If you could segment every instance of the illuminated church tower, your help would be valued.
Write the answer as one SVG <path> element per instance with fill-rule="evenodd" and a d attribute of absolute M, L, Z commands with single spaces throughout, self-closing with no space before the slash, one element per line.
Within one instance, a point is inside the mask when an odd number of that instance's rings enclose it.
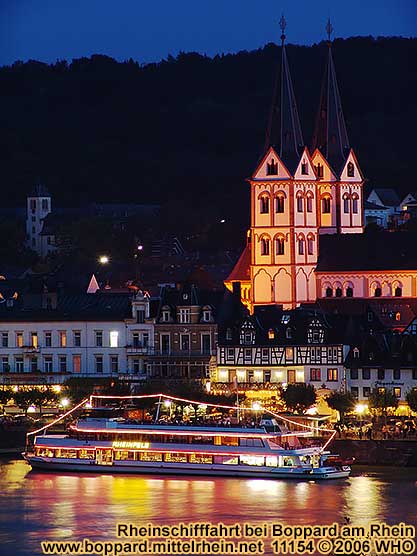
<path fill-rule="evenodd" d="M 314 151 L 312 157 L 304 144 L 285 47 L 285 19 L 280 20 L 282 48 L 281 57 L 280 95 L 274 94 L 268 128 L 264 156 L 249 181 L 251 189 L 251 224 L 245 249 L 225 284 L 231 290 L 240 287 L 241 299 L 251 311 L 257 305 L 277 304 L 287 308 L 293 308 L 304 302 L 314 302 L 316 298 L 316 283 L 315 268 L 317 263 L 319 246 L 319 235 L 323 233 L 362 233 L 362 192 L 363 178 L 353 152 L 350 148 L 343 116 L 329 41 L 328 63 L 320 101 L 320 107 L 313 142 Z M 331 31 L 330 22 L 328 28 L 329 36 Z"/>
<path fill-rule="evenodd" d="M 331 233 L 363 233 L 363 184 L 364 180 L 354 152 L 350 146 L 345 123 L 332 55 L 331 42 L 332 27 L 329 19 L 326 28 L 328 35 L 328 58 L 321 93 L 319 107 L 311 148 L 312 157 L 318 178 L 317 188 L 320 201 L 318 208 L 318 221 L 320 229 L 320 234 Z"/>

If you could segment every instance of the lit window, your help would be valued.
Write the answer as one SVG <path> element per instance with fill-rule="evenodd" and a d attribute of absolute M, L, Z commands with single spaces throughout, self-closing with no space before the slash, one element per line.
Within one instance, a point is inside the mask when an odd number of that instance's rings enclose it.
<path fill-rule="evenodd" d="M 110 334 L 110 347 L 116 348 L 117 346 L 118 348 L 118 338 L 119 334 L 118 331 L 111 331 Z"/>
<path fill-rule="evenodd" d="M 321 370 L 316 368 L 311 368 L 310 371 L 310 381 L 320 381 L 321 379 Z"/>
<path fill-rule="evenodd" d="M 36 349 L 37 347 L 38 349 L 38 336 L 36 332 L 33 332 L 31 335 L 32 343 L 32 347 Z"/>
<path fill-rule="evenodd" d="M 269 329 L 268 334 L 268 339 L 273 339 L 275 338 L 275 334 L 273 329 Z"/>
<path fill-rule="evenodd" d="M 317 175 L 319 178 L 323 178 L 323 165 L 319 163 L 318 163 L 316 167 L 315 167 L 317 174 Z"/>
<path fill-rule="evenodd" d="M 19 347 L 23 347 L 23 332 L 17 332 L 16 335 L 16 346 Z"/>
<path fill-rule="evenodd" d="M 401 398 L 401 388 L 399 387 L 395 387 L 393 390 L 394 396 L 397 398 Z"/>
<path fill-rule="evenodd" d="M 60 331 L 59 334 L 59 339 L 60 347 L 66 347 L 67 343 L 67 339 L 66 332 L 64 331 Z"/>
<path fill-rule="evenodd" d="M 330 382 L 334 382 L 338 380 L 338 370 L 336 369 L 328 369 L 327 372 L 327 380 Z"/>

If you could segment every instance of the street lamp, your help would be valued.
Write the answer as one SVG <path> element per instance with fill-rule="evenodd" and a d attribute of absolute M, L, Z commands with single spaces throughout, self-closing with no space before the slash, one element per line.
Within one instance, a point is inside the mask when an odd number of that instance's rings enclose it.
<path fill-rule="evenodd" d="M 252 404 L 252 408 L 255 412 L 255 417 L 256 425 L 258 425 L 258 417 L 259 413 L 258 413 L 261 408 L 261 404 L 258 402 L 253 402 Z"/>
<path fill-rule="evenodd" d="M 103 265 L 108 264 L 109 260 L 109 257 L 106 255 L 101 255 L 98 260 L 99 260 L 99 263 Z"/>
<path fill-rule="evenodd" d="M 65 408 L 69 406 L 70 402 L 68 398 L 62 398 L 60 402 L 62 407 Z"/>

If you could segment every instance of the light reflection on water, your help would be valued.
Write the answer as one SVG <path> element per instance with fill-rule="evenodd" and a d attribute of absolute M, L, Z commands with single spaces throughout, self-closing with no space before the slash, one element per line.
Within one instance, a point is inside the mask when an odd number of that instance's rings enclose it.
<path fill-rule="evenodd" d="M 29 466 L 22 460 L 9 461 L 3 460 L 0 465 L 0 553 L 18 556 L 40 554 L 40 541 L 45 539 L 58 540 L 79 540 L 86 537 L 97 540 L 115 540 L 116 522 L 171 524 L 181 522 L 204 521 L 232 523 L 239 522 L 282 522 L 289 525 L 304 524 L 329 524 L 335 521 L 343 524 L 347 517 L 353 525 L 365 525 L 371 521 L 402 522 L 417 525 L 417 470 L 388 469 L 372 473 L 359 474 L 347 480 L 316 483 L 255 479 L 150 477 L 142 476 L 62 474 L 31 472 Z"/>

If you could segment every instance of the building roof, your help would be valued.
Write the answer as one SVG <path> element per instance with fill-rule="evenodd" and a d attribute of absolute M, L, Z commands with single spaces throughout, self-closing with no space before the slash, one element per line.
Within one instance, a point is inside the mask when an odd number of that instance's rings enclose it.
<path fill-rule="evenodd" d="M 373 203 L 368 201 L 364 201 L 364 210 L 377 210 L 384 211 L 389 210 L 389 207 L 384 206 Z"/>
<path fill-rule="evenodd" d="M 50 197 L 50 194 L 48 190 L 45 185 L 39 182 L 35 185 L 30 194 L 29 197 Z"/>
<path fill-rule="evenodd" d="M 397 207 L 400 203 L 400 199 L 397 193 L 394 189 L 390 188 L 378 188 L 373 190 L 378 196 L 384 206 L 389 207 Z"/>
<path fill-rule="evenodd" d="M 334 172 L 339 175 L 343 168 L 350 150 L 350 145 L 347 133 L 336 76 L 332 53 L 331 43 L 329 43 L 327 63 L 323 80 L 317 117 L 311 145 L 311 152 L 318 148 L 322 153 Z"/>
<path fill-rule="evenodd" d="M 383 231 L 374 233 L 321 235 L 319 239 L 319 256 L 315 272 L 330 272 L 382 270 L 417 270 L 416 235 L 411 232 L 390 232 Z"/>
<path fill-rule="evenodd" d="M 250 280 L 250 272 L 251 252 L 251 248 L 250 244 L 247 244 L 241 255 L 235 265 L 232 271 L 228 277 L 226 281 L 246 281 Z"/>

